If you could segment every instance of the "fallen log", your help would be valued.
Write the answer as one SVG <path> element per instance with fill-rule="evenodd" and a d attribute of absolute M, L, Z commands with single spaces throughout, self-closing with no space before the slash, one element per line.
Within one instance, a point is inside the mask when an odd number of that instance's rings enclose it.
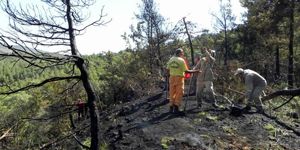
<path fill-rule="evenodd" d="M 296 88 L 298 89 L 292 89 L 282 90 L 276 91 L 266 96 L 262 97 L 262 100 L 263 102 L 274 98 L 278 96 L 300 96 L 300 88 Z"/>

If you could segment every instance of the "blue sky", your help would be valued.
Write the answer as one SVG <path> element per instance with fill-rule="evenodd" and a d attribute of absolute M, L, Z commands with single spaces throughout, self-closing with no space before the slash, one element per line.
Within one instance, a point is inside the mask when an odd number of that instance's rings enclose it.
<path fill-rule="evenodd" d="M 138 4 L 140 4 L 142 0 L 97 0 L 97 3 L 90 9 L 92 17 L 100 13 L 101 6 L 104 6 L 104 11 L 107 15 L 106 20 L 113 19 L 110 23 L 104 26 L 96 27 L 89 28 L 83 36 L 77 38 L 77 42 L 80 53 L 85 54 L 90 54 L 99 53 L 102 51 L 107 51 L 109 50 L 115 52 L 119 50 L 125 49 L 126 46 L 124 41 L 120 36 L 125 32 L 129 33 L 129 28 L 131 24 L 135 25 L 136 23 L 134 13 L 139 13 Z M 197 23 L 199 30 L 204 29 L 208 29 L 212 30 L 213 23 L 213 19 L 210 13 L 217 13 L 219 8 L 219 0 L 156 0 L 157 7 L 161 15 L 169 22 L 175 24 L 185 16 L 187 21 L 191 21 Z M 239 0 L 231 0 L 232 6 L 233 14 L 238 17 L 242 14 L 240 13 L 246 11 L 240 5 Z M 0 26 L 1 28 L 5 28 L 5 22 L 8 20 L 2 16 L 0 12 L 0 17 L 1 21 Z"/>

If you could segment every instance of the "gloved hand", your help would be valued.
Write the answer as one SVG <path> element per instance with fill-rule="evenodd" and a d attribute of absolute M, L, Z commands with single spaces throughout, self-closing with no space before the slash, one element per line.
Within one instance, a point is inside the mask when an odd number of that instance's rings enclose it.
<path fill-rule="evenodd" d="M 210 56 L 210 52 L 207 50 L 205 50 L 205 54 L 206 56 Z"/>

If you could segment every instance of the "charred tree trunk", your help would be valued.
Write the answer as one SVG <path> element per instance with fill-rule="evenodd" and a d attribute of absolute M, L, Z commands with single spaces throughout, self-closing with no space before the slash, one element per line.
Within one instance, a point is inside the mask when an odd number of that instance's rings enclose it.
<path fill-rule="evenodd" d="M 279 51 L 279 47 L 277 44 L 276 48 L 275 59 L 275 80 L 278 80 L 280 76 L 280 62 Z"/>
<path fill-rule="evenodd" d="M 276 97 L 279 96 L 299 96 L 300 94 L 300 88 L 297 89 L 283 90 L 281 90 L 277 91 L 268 95 L 264 97 L 262 97 L 262 101 L 266 101 Z"/>
<path fill-rule="evenodd" d="M 245 61 L 246 55 L 246 44 L 247 38 L 246 40 L 247 35 L 246 37 L 247 33 L 246 30 L 243 29 L 242 32 L 243 35 L 240 35 L 240 39 L 242 39 L 242 52 L 241 50 L 242 56 L 242 61 Z"/>
<path fill-rule="evenodd" d="M 293 78 L 294 74 L 293 67 L 293 48 L 294 32 L 294 10 L 295 4 L 294 0 L 291 1 L 290 12 L 290 24 L 289 29 L 290 33 L 289 38 L 289 48 L 288 65 L 288 88 L 293 88 L 294 82 Z"/>
<path fill-rule="evenodd" d="M 191 51 L 191 58 L 192 66 L 196 65 L 195 64 L 194 59 L 194 52 L 191 39 L 190 34 L 189 34 L 185 19 L 186 18 L 183 18 L 184 26 L 185 24 L 186 33 L 188 36 L 189 44 Z"/>
<path fill-rule="evenodd" d="M 225 22 L 225 28 L 224 33 L 225 41 L 224 42 L 225 46 L 224 61 L 224 65 L 227 69 L 228 55 L 228 43 L 227 39 L 228 41 L 227 36 L 226 21 Z"/>
<path fill-rule="evenodd" d="M 159 75 L 162 75 L 164 71 L 164 67 L 162 63 L 162 58 L 161 54 L 160 41 L 159 36 L 157 39 L 156 50 L 157 48 L 157 64 L 160 69 L 159 71 Z"/>
<path fill-rule="evenodd" d="M 96 95 L 94 90 L 90 82 L 88 73 L 86 68 L 84 62 L 78 61 L 81 62 L 76 64 L 78 64 L 77 66 L 80 70 L 81 72 L 82 82 L 88 97 L 88 104 L 90 116 L 90 122 L 91 126 L 90 130 L 91 136 L 91 147 L 89 147 L 93 150 L 98 150 L 99 148 L 99 132 L 98 134 L 99 128 L 99 121 L 98 111 L 96 105 Z"/>
<path fill-rule="evenodd" d="M 96 105 L 95 106 L 96 99 L 96 95 L 91 83 L 90 82 L 89 76 L 84 60 L 80 57 L 76 46 L 75 33 L 72 20 L 71 7 L 70 0 L 67 0 L 66 3 L 67 7 L 67 11 L 66 13 L 69 30 L 70 45 L 72 54 L 75 58 L 78 58 L 76 62 L 76 66 L 79 68 L 81 75 L 81 79 L 86 93 L 88 98 L 88 101 L 87 101 L 89 109 L 90 117 L 90 121 L 91 129 L 90 127 L 91 139 L 91 144 L 90 149 L 93 150 L 98 150 L 99 148 L 99 132 L 98 134 L 99 128 L 99 122 L 98 120 L 99 118 Z"/>

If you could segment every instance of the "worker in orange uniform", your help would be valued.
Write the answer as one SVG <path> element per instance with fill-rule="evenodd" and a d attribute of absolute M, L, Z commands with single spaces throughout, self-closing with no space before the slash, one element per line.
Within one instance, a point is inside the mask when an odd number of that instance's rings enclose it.
<path fill-rule="evenodd" d="M 184 92 L 184 79 L 185 73 L 195 73 L 200 71 L 198 70 L 189 70 L 186 63 L 184 59 L 184 53 L 183 49 L 179 48 L 175 50 L 175 56 L 171 57 L 167 64 L 167 71 L 170 77 L 169 78 L 169 92 L 170 98 L 169 100 L 170 108 L 169 112 L 176 114 L 180 114 L 183 112 L 179 110 L 183 96 Z"/>

